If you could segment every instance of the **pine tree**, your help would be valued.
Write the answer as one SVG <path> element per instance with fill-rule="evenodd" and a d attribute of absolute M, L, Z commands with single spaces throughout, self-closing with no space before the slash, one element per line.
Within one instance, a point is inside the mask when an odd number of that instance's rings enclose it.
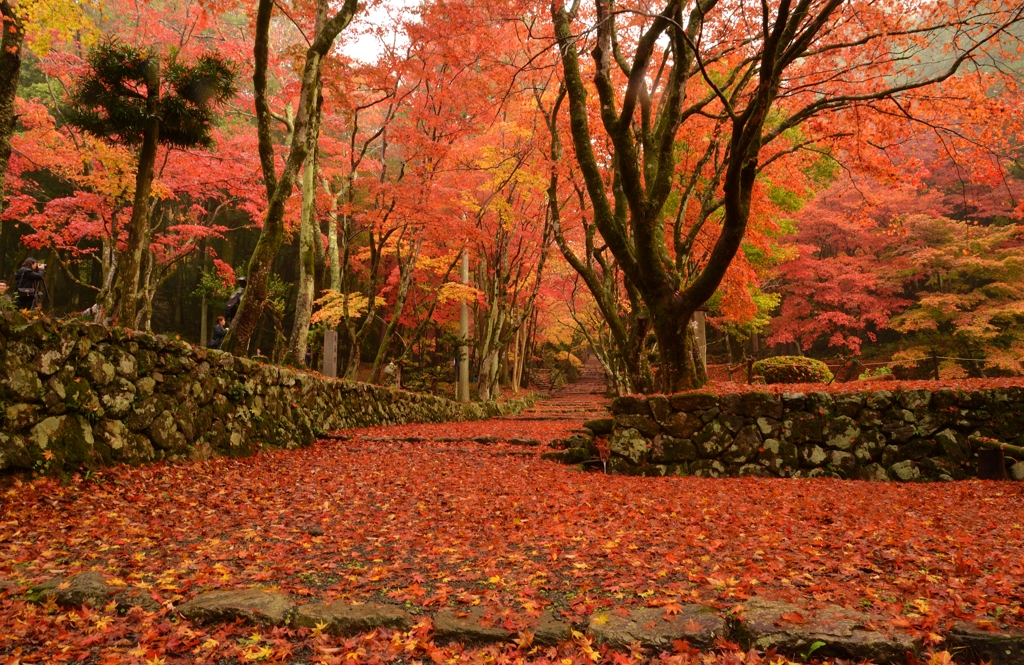
<path fill-rule="evenodd" d="M 180 149 L 210 147 L 214 107 L 235 95 L 235 73 L 232 63 L 216 54 L 205 54 L 188 63 L 182 61 L 178 52 L 173 51 L 162 60 L 152 49 L 141 49 L 113 38 L 100 44 L 88 54 L 88 72 L 77 82 L 65 114 L 71 124 L 95 136 L 139 149 L 132 217 L 129 221 L 126 250 L 120 254 L 117 285 L 106 297 L 107 303 L 117 303 L 108 316 L 127 326 L 135 325 L 141 257 L 148 234 L 150 197 L 158 146 L 163 145 Z"/>

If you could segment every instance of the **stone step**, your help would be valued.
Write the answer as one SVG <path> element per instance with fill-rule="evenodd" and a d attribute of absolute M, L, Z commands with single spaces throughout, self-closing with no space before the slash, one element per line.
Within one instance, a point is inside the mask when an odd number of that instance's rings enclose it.
<path fill-rule="evenodd" d="M 893 626 L 887 617 L 863 613 L 834 605 L 810 606 L 755 596 L 732 608 L 728 617 L 710 607 L 694 604 L 671 604 L 664 607 L 620 608 L 597 612 L 575 629 L 588 632 L 597 643 L 624 650 L 637 643 L 650 650 L 671 651 L 677 641 L 685 641 L 695 648 L 708 650 L 721 638 L 737 642 L 745 649 L 769 650 L 798 659 L 812 653 L 816 657 L 880 663 L 905 663 L 908 654 L 920 654 L 923 645 L 908 632 Z M 445 608 L 432 615 L 419 615 L 392 604 L 339 601 L 298 604 L 294 598 L 280 591 L 257 589 L 209 590 L 176 607 L 184 618 L 199 623 L 227 623 L 238 621 L 269 626 L 318 627 L 333 635 L 350 635 L 378 628 L 407 631 L 424 618 L 431 618 L 436 641 L 470 644 L 502 643 L 514 640 L 540 645 L 553 645 L 570 640 L 574 626 L 547 609 L 538 617 L 498 617 L 483 607 Z M 957 621 L 945 637 L 947 646 L 961 650 L 978 661 L 999 665 L 1019 665 L 1024 662 L 1024 630 L 993 622 L 984 625 Z M 99 572 L 89 571 L 67 578 L 56 578 L 27 591 L 25 597 L 32 602 L 54 602 L 66 608 L 80 605 L 105 606 L 114 593 L 125 594 L 125 587 L 109 587 Z M 162 607 L 151 598 L 141 609 L 154 613 Z M 9 594 L 14 591 L 10 584 L 4 587 Z"/>

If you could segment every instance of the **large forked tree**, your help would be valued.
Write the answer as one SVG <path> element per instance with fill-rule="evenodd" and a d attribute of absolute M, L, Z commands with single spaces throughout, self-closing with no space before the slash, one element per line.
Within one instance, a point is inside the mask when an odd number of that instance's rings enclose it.
<path fill-rule="evenodd" d="M 592 208 L 594 223 L 631 289 L 635 287 L 648 311 L 660 354 L 664 391 L 698 387 L 706 380 L 690 323 L 695 312 L 712 297 L 744 241 L 755 184 L 762 168 L 782 154 L 803 149 L 822 149 L 831 140 L 869 132 L 888 116 L 911 120 L 922 88 L 942 84 L 945 88 L 965 63 L 976 63 L 1000 47 L 1000 38 L 1024 13 L 1021 3 L 993 0 L 922 2 L 916 14 L 904 2 L 855 0 L 763 0 L 759 5 L 731 0 L 669 0 L 657 14 L 644 3 L 614 4 L 612 0 L 595 0 L 593 13 L 584 16 L 578 1 L 570 8 L 556 0 L 550 6 L 568 103 L 572 143 Z M 727 147 L 713 176 L 717 197 L 696 222 L 719 225 L 720 232 L 706 254 L 680 268 L 680 254 L 689 253 L 688 234 L 669 229 L 670 199 L 688 200 L 689 191 L 678 192 L 677 180 L 696 186 L 698 178 L 679 178 L 676 167 L 678 136 L 684 123 L 711 123 L 719 127 Z M 578 46 L 592 45 L 593 88 L 585 81 Z M 594 135 L 591 114 L 598 116 L 604 136 Z M 589 91 L 596 90 L 597 109 L 588 106 Z M 611 154 L 598 152 L 608 142 Z"/>
<path fill-rule="evenodd" d="M 320 103 L 323 63 L 341 32 L 349 25 L 357 9 L 357 0 L 346 0 L 337 12 L 329 17 L 329 0 L 317 0 L 314 35 L 307 48 L 300 80 L 300 94 L 290 135 L 288 155 L 281 176 L 277 176 L 273 135 L 275 117 L 268 100 L 268 71 L 271 18 L 275 4 L 274 0 L 259 0 L 256 16 L 254 51 L 254 98 L 257 120 L 258 147 L 268 203 L 260 236 L 248 267 L 248 284 L 238 312 L 222 348 L 235 354 L 245 354 L 267 299 L 269 279 L 273 264 L 284 240 L 285 204 L 293 192 L 297 176 L 312 148 L 310 136 L 322 107 Z"/>

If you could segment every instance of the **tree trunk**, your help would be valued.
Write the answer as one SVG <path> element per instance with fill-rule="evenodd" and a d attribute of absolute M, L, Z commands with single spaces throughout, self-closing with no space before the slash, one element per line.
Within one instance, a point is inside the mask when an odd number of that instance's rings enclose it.
<path fill-rule="evenodd" d="M 319 234 L 319 227 L 316 221 L 315 206 L 317 155 L 316 145 L 318 137 L 322 99 L 321 96 L 311 123 L 310 144 L 302 181 L 302 199 L 299 252 L 299 270 L 295 316 L 288 347 L 286 362 L 298 366 L 304 366 L 314 296 L 315 276 L 315 234 Z"/>
<path fill-rule="evenodd" d="M 132 214 L 128 226 L 127 243 L 120 262 L 120 289 L 117 318 L 121 325 L 130 326 L 135 324 L 138 301 L 138 291 L 142 258 L 148 236 L 149 204 L 160 133 L 159 103 L 160 99 L 160 76 L 159 61 L 154 57 L 146 65 L 147 111 L 148 118 L 139 154 Z"/>
<path fill-rule="evenodd" d="M 274 0 L 259 0 L 256 16 L 256 34 L 254 46 L 254 96 L 258 128 L 257 132 L 261 164 L 268 201 L 262 230 L 248 267 L 248 284 L 238 312 L 224 343 L 225 350 L 234 353 L 246 353 L 268 297 L 268 283 L 273 264 L 283 242 L 285 205 L 291 195 L 297 173 L 306 160 L 310 127 L 318 100 L 323 62 L 341 31 L 350 23 L 357 7 L 357 0 L 345 0 L 344 6 L 327 21 L 328 0 L 318 0 L 315 38 L 307 50 L 301 77 L 301 86 L 288 157 L 281 176 L 277 178 L 272 128 L 273 116 L 267 98 L 270 29 Z"/>
<path fill-rule="evenodd" d="M 414 242 L 411 254 L 406 266 L 402 267 L 400 262 L 400 276 L 399 287 L 393 313 L 382 334 L 372 371 L 372 383 L 379 383 L 384 360 L 401 316 L 418 259 L 422 242 L 418 240 Z"/>
<path fill-rule="evenodd" d="M 6 188 L 6 177 L 11 151 L 11 141 L 16 123 L 14 105 L 20 78 L 24 32 L 22 23 L 8 0 L 3 0 L 0 4 L 2 39 L 0 43 L 0 211 L 2 211 Z"/>

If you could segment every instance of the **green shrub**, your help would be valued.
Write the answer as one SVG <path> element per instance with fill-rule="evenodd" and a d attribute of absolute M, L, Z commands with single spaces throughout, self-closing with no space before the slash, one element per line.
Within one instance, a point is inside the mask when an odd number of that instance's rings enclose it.
<path fill-rule="evenodd" d="M 880 366 L 875 369 L 865 369 L 867 370 L 858 376 L 858 380 L 865 380 L 871 378 L 882 376 L 891 376 L 893 373 L 889 367 L 885 366 Z"/>
<path fill-rule="evenodd" d="M 827 383 L 833 381 L 833 375 L 824 362 L 801 356 L 778 356 L 755 362 L 753 366 L 753 374 L 762 376 L 766 384 L 783 383 Z"/>

